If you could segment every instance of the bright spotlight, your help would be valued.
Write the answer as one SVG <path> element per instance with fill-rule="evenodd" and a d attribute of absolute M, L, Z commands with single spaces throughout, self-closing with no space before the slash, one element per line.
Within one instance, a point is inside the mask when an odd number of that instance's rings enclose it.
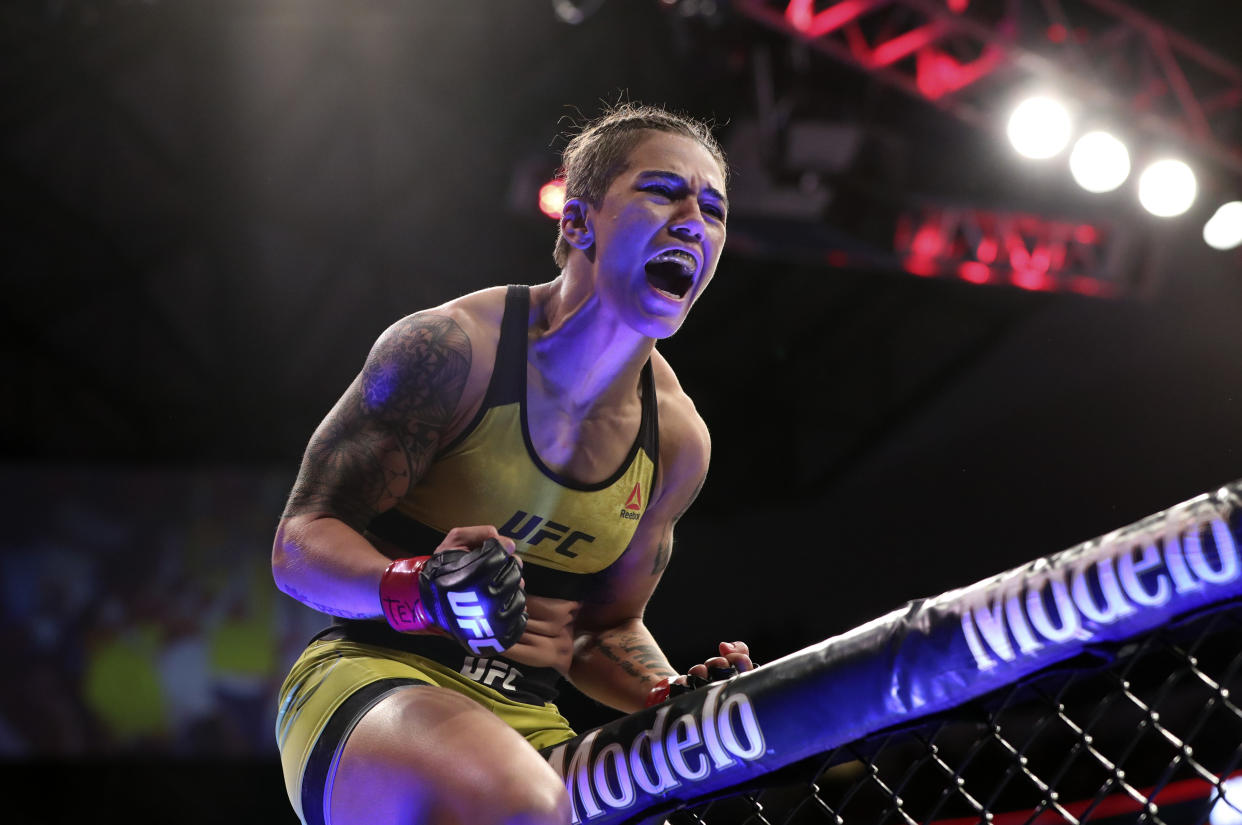
<path fill-rule="evenodd" d="M 1174 217 L 1187 211 L 1193 203 L 1197 193 L 1197 183 L 1193 172 L 1188 165 L 1179 160 L 1165 159 L 1154 162 L 1147 167 L 1140 176 L 1138 196 L 1141 204 L 1148 212 L 1159 217 Z"/>
<path fill-rule="evenodd" d="M 560 219 L 565 201 L 565 181 L 559 178 L 548 182 L 541 186 L 538 196 L 540 210 L 550 218 Z"/>
<path fill-rule="evenodd" d="M 1234 201 L 1222 205 L 1206 223 L 1203 230 L 1203 236 L 1206 243 L 1214 249 L 1223 251 L 1232 249 L 1242 244 L 1242 201 Z"/>
<path fill-rule="evenodd" d="M 1032 97 L 1021 102 L 1013 111 L 1007 124 L 1007 134 L 1013 146 L 1021 155 L 1033 159 L 1043 159 L 1050 158 L 1060 153 L 1069 142 L 1072 126 L 1069 112 L 1063 104 L 1049 97 Z"/>
<path fill-rule="evenodd" d="M 1104 131 L 1091 131 L 1077 140 L 1070 154 L 1069 165 L 1073 178 L 1084 189 L 1093 193 L 1103 193 L 1115 190 L 1127 179 L 1130 171 L 1130 158 L 1126 146 L 1116 137 Z"/>
<path fill-rule="evenodd" d="M 1217 799 L 1209 815 L 1211 825 L 1242 825 L 1242 775 L 1236 775 L 1224 782 L 1222 787 L 1223 793 L 1221 797 Z"/>

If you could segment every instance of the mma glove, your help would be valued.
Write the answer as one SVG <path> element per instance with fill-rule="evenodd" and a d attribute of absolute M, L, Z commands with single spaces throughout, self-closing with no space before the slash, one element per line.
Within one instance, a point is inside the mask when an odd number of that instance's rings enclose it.
<path fill-rule="evenodd" d="M 708 667 L 709 677 L 705 678 L 692 674 L 687 674 L 685 684 L 674 682 L 675 677 L 666 677 L 656 684 L 649 693 L 646 702 L 646 707 L 651 707 L 662 703 L 667 700 L 707 685 L 713 682 L 730 679 L 740 673 L 735 666 L 722 667 Z"/>
<path fill-rule="evenodd" d="M 380 581 L 380 594 L 386 620 L 395 629 L 404 633 L 438 629 L 455 638 L 464 648 L 478 655 L 499 654 L 517 642 L 526 628 L 525 596 L 521 583 L 521 571 L 519 561 L 494 539 L 488 539 L 476 550 L 448 549 L 429 556 L 400 559 L 389 565 Z"/>

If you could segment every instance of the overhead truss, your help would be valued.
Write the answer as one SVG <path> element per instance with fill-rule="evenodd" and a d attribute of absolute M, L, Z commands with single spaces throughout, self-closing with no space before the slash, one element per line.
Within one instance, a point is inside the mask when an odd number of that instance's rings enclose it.
<path fill-rule="evenodd" d="M 1092 112 L 1112 115 L 1151 138 L 1169 142 L 1242 175 L 1242 69 L 1189 38 L 1115 0 L 734 0 L 733 8 L 741 14 L 806 43 L 825 54 L 856 67 L 979 126 L 996 122 L 996 96 L 1029 85 L 1049 85 L 1073 95 Z"/>

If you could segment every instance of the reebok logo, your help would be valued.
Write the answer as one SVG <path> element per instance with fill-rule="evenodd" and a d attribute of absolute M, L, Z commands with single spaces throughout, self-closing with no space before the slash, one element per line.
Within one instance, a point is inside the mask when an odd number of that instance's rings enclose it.
<path fill-rule="evenodd" d="M 619 516 L 626 519 L 637 520 L 641 518 L 643 503 L 641 487 L 640 483 L 635 483 L 624 506 L 619 512 Z"/>

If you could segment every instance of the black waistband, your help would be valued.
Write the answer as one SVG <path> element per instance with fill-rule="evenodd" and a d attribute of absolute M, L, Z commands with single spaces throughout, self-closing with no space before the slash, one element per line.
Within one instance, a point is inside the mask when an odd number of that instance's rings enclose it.
<path fill-rule="evenodd" d="M 555 701 L 559 693 L 560 674 L 555 668 L 531 666 L 514 662 L 502 656 L 480 657 L 469 654 L 454 640 L 441 637 L 400 633 L 381 621 L 336 619 L 332 625 L 316 635 L 314 639 L 338 639 L 390 648 L 423 656 L 488 687 L 515 701 L 533 704 Z"/>

